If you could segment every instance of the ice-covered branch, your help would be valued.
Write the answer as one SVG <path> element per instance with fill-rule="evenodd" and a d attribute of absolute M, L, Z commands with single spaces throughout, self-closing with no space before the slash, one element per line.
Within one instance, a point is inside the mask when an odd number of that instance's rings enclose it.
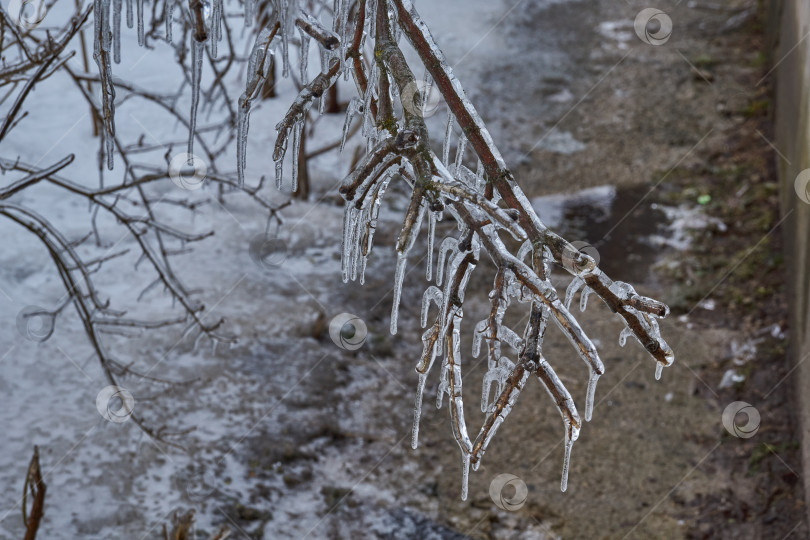
<path fill-rule="evenodd" d="M 162 169 L 135 164 L 128 147 L 115 132 L 113 99 L 116 88 L 126 90 L 124 98 L 137 97 L 156 103 L 188 128 L 188 154 L 197 140 L 211 162 L 236 138 L 236 179 L 212 166 L 211 181 L 254 197 L 275 219 L 278 208 L 258 196 L 261 185 L 246 189 L 244 179 L 251 104 L 270 77 L 275 55 L 281 53 L 282 75 L 295 77 L 299 92 L 275 127 L 277 134 L 272 153 L 277 187 L 282 185 L 283 163 L 290 141 L 293 147 L 292 184 L 296 192 L 304 131 L 316 99 L 321 104 L 342 75 L 353 80 L 358 95 L 349 99 L 340 147 L 342 151 L 353 117 L 361 116 L 359 129 L 366 142 L 365 155 L 358 157 L 338 190 L 345 200 L 341 261 L 343 280 L 363 280 L 384 200 L 391 182 L 405 182 L 409 199 L 395 245 L 396 261 L 390 331 L 397 332 L 406 266 L 422 232 L 427 231 L 427 286 L 422 299 L 423 352 L 416 365 L 418 378 L 412 444 L 417 445 L 424 388 L 432 366 L 440 359 L 438 406 L 447 395 L 452 432 L 462 454 L 463 478 L 462 496 L 466 497 L 469 466 L 477 468 L 501 424 L 506 420 L 528 382 L 537 379 L 546 390 L 560 413 L 565 431 L 562 489 L 566 489 L 571 448 L 583 425 L 573 399 L 543 352 L 543 337 L 551 322 L 568 340 L 589 371 L 583 419 L 592 418 L 597 380 L 606 371 L 596 348 L 569 308 L 578 292 L 581 309 L 594 294 L 624 321 L 620 344 L 632 335 L 656 361 L 656 378 L 674 355 L 660 334 L 658 320 L 669 314 L 665 304 L 637 293 L 629 284 L 613 281 L 598 268 L 595 261 L 546 226 L 520 188 L 487 129 L 411 0 L 336 0 L 330 9 L 295 0 L 275 1 L 261 18 L 249 56 L 246 80 L 235 112 L 231 107 L 224 78 L 233 62 L 233 47 L 222 0 L 188 0 L 181 41 L 171 35 L 175 1 L 164 4 L 165 21 L 153 16 L 151 31 L 146 31 L 142 1 L 136 2 L 139 44 L 157 37 L 157 23 L 166 24 L 165 40 L 173 44 L 190 90 L 191 106 L 187 119 L 176 107 L 176 96 L 165 98 L 112 79 L 112 63 L 120 60 L 121 1 L 94 0 L 96 78 L 80 76 L 64 66 L 94 111 L 103 121 L 107 163 L 111 168 L 115 149 L 124 165 L 123 181 L 88 189 L 61 176 L 68 163 L 61 161 L 41 170 L 4 162 L 4 167 L 26 174 L 0 192 L 0 203 L 42 180 L 90 201 L 97 209 L 114 217 L 135 239 L 142 256 L 157 273 L 156 285 L 163 285 L 187 314 L 183 320 L 209 334 L 219 325 L 204 325 L 199 308 L 170 267 L 168 241 L 193 242 L 205 235 L 191 235 L 163 224 L 152 209 L 159 203 L 149 196 L 145 186 L 166 177 Z M 488 363 L 480 394 L 484 418 L 475 440 L 470 438 L 463 408 L 461 329 L 466 288 L 484 253 L 494 262 L 495 271 L 488 316 L 476 325 L 471 340 L 476 357 L 485 342 Z M 17 31 L 22 51 L 17 62 L 4 68 L 10 78 L 33 71 L 42 80 L 63 60 L 58 44 L 51 43 L 49 55 L 40 58 Z M 229 115 L 220 128 L 225 140 L 218 148 L 205 142 L 195 124 L 201 100 L 211 104 L 215 98 L 226 100 Z M 75 300 L 92 340 L 97 340 L 99 327 L 122 331 L 140 321 L 92 313 L 102 309 L 87 295 Z M 442 95 L 448 112 L 440 151 L 434 148 L 423 114 L 431 86 Z M 86 261 L 75 260 L 58 236 L 44 234 L 67 285 L 87 285 L 70 272 L 86 273 Z M 402 32 L 427 72 L 419 81 L 398 42 Z M 41 231 L 47 229 L 37 218 L 14 206 L 5 206 L 5 214 Z M 518 304 L 530 315 L 524 329 L 510 328 L 504 314 Z M 441 241 L 436 251 L 437 223 L 448 215 L 458 226 L 458 233 Z M 573 277 L 562 298 L 551 281 L 551 269 L 560 267 Z M 320 74 L 308 80 L 309 43 L 314 39 L 321 55 Z M 207 58 L 215 79 L 206 92 L 201 91 L 203 59 Z M 89 79 L 102 85 L 102 103 L 99 108 L 86 86 Z M 15 125 L 18 103 L 0 129 L 0 140 Z M 299 46 L 297 75 L 289 69 L 291 44 Z M 231 55 L 217 57 L 217 43 L 225 37 Z M 142 216 L 122 209 L 125 201 L 145 210 Z M 245 2 L 245 19 L 253 19 L 252 2 Z M 194 202 L 170 201 L 193 211 Z M 134 17 L 128 10 L 127 23 L 132 27 Z M 154 323 L 159 327 L 177 318 Z M 428 323 L 435 305 L 435 318 Z"/>
<path fill-rule="evenodd" d="M 326 28 L 306 9 L 302 7 L 299 17 L 296 17 L 295 24 L 308 35 L 314 39 L 326 50 L 336 50 L 340 45 L 340 37 L 334 32 Z"/>

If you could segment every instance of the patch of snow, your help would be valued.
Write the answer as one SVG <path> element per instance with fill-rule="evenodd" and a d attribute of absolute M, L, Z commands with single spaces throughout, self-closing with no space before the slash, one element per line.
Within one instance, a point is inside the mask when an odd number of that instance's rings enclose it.
<path fill-rule="evenodd" d="M 576 140 L 570 132 L 553 129 L 536 144 L 536 148 L 540 148 L 553 153 L 569 155 L 586 150 L 586 145 L 580 141 Z"/>
<path fill-rule="evenodd" d="M 547 226 L 553 229 L 561 225 L 565 216 L 566 209 L 573 206 L 591 206 L 597 211 L 607 215 L 616 196 L 616 186 L 604 185 L 585 189 L 569 194 L 554 194 L 533 198 L 531 202 L 533 207 L 539 216 Z"/>

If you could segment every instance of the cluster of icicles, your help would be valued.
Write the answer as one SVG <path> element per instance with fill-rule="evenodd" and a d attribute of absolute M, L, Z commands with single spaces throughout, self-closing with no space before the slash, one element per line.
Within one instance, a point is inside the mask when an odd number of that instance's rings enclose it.
<path fill-rule="evenodd" d="M 449 161 L 454 117 L 449 113 L 441 158 L 434 156 L 434 165 L 441 175 L 433 180 L 475 195 L 475 204 L 446 190 L 443 210 L 435 210 L 426 199 L 416 208 L 412 227 L 404 228 L 398 243 L 390 333 L 397 332 L 398 314 L 407 260 L 428 215 L 426 280 L 436 282 L 423 292 L 421 323 L 426 328 L 431 304 L 439 308 L 437 320 L 423 335 L 424 353 L 416 368 L 418 379 L 411 446 L 417 448 L 422 402 L 427 376 L 436 359 L 443 356 L 436 405 L 441 408 L 444 395 L 448 395 L 455 438 L 461 448 L 463 472 L 462 498 L 466 500 L 470 465 L 477 471 L 485 449 L 514 405 L 531 372 L 525 369 L 490 427 L 484 426 L 474 444 L 469 438 L 462 413 L 460 328 L 464 293 L 483 246 L 478 232 L 471 231 L 453 206 L 461 202 L 479 223 L 489 220 L 487 238 L 500 244 L 499 231 L 504 231 L 523 243 L 516 258 L 523 262 L 535 249 L 523 230 L 498 205 L 497 191 L 491 201 L 484 200 L 485 175 L 480 159 L 475 172 L 463 165 L 467 141 L 463 133 L 457 138 L 455 160 Z M 341 75 L 347 80 L 355 60 L 346 51 L 350 39 L 349 0 L 335 0 L 332 31 L 324 29 L 309 13 L 298 11 L 296 1 L 274 0 L 277 25 L 258 30 L 249 58 L 245 91 L 239 99 L 237 122 L 237 167 L 239 183 L 244 181 L 250 109 L 268 75 L 276 52 L 281 51 L 282 76 L 290 73 L 288 37 L 297 25 L 300 34 L 299 73 L 302 84 L 307 84 L 310 33 L 304 31 L 306 24 L 319 25 L 321 76 L 332 73 L 321 85 L 328 89 Z M 539 297 L 523 286 L 510 269 L 500 269 L 489 297 L 494 307 L 491 316 L 476 325 L 473 337 L 473 355 L 478 357 L 483 343 L 487 342 L 488 367 L 481 394 L 481 411 L 491 416 L 517 365 L 500 352 L 504 343 L 518 355 L 526 348 L 526 339 L 502 323 L 511 301 L 542 307 L 537 353 L 549 319 L 561 324 Z M 392 179 L 408 182 L 416 175 L 407 160 L 395 166 L 392 159 L 383 159 L 362 183 L 367 190 L 361 202 L 347 201 L 345 207 L 342 248 L 342 280 L 363 282 L 384 195 Z M 101 76 L 105 125 L 113 135 L 113 90 L 110 57 L 119 63 L 122 0 L 95 0 L 96 33 L 95 56 Z M 203 56 L 208 42 L 212 56 L 216 56 L 216 42 L 222 38 L 223 0 L 190 0 L 189 5 L 201 5 L 206 25 L 205 40 L 192 33 L 191 116 L 188 148 L 192 154 Z M 594 266 L 575 274 L 562 302 L 548 279 L 554 258 L 548 248 L 543 248 L 543 294 L 567 312 L 576 293 L 580 291 L 580 309 L 584 312 L 591 291 L 585 279 L 594 276 L 624 302 L 637 295 L 629 284 L 611 281 Z M 561 489 L 566 490 L 572 444 L 579 438 L 580 424 L 573 398 L 541 353 L 535 369 L 561 414 L 565 427 L 565 445 Z M 297 158 L 305 118 L 316 98 L 322 113 L 324 99 L 306 95 L 307 88 L 292 103 L 288 117 L 277 125 L 279 141 L 273 154 L 277 187 L 282 188 L 283 163 L 289 138 L 293 139 L 292 190 L 297 190 Z M 376 126 L 371 105 L 377 99 L 379 71 L 376 62 L 371 62 L 365 91 L 350 100 L 343 129 L 342 150 L 354 115 L 362 116 L 362 132 L 370 151 L 343 184 L 351 184 L 357 171 L 363 168 L 373 147 L 390 135 Z M 585 401 L 585 420 L 591 420 L 597 382 L 604 369 L 585 333 L 576 335 L 593 350 L 583 353 L 570 333 L 563 330 L 578 350 L 591 371 Z M 434 263 L 436 228 L 446 212 L 458 223 L 458 238 L 447 237 L 441 243 Z M 624 305 L 654 341 L 663 343 L 655 316 Z M 366 3 L 365 36 L 374 35 L 375 1 Z M 143 0 L 136 0 L 138 39 L 144 44 Z M 173 2 L 167 2 L 166 37 L 170 42 Z M 245 0 L 245 25 L 253 19 L 253 0 Z M 126 0 L 127 26 L 133 27 L 133 1 Z M 637 336 L 626 326 L 618 339 L 622 347 L 629 336 Z M 108 166 L 112 168 L 112 137 L 107 138 Z M 426 75 L 422 98 L 430 93 L 431 78 Z M 659 380 L 664 364 L 658 361 L 655 376 Z M 666 349 L 667 366 L 673 361 L 671 350 Z M 390 88 L 396 103 L 396 84 Z"/>
<path fill-rule="evenodd" d="M 436 282 L 424 291 L 421 312 L 421 326 L 429 329 L 421 336 L 425 349 L 417 368 L 418 380 L 412 431 L 412 448 L 417 449 L 424 391 L 428 375 L 436 359 L 443 356 L 436 402 L 437 408 L 441 408 L 444 396 L 448 395 L 455 437 L 461 449 L 463 478 L 462 483 L 462 500 L 467 498 L 469 473 L 474 448 L 481 442 L 478 459 L 471 464 L 474 471 L 478 469 L 485 450 L 516 402 L 520 392 L 531 375 L 530 370 L 525 370 L 491 427 L 482 427 L 475 445 L 467 433 L 463 415 L 461 380 L 461 347 L 460 330 L 465 290 L 476 264 L 467 264 L 460 279 L 453 279 L 470 254 L 477 263 L 482 245 L 477 233 L 470 231 L 451 203 L 438 212 L 432 210 L 425 200 L 419 208 L 414 225 L 397 253 L 390 331 L 396 333 L 403 284 L 408 257 L 427 214 L 427 239 L 426 280 Z M 479 357 L 483 343 L 487 341 L 488 369 L 483 381 L 480 410 L 488 416 L 495 411 L 497 397 L 502 394 L 516 365 L 500 351 L 504 343 L 518 356 L 525 349 L 525 340 L 502 322 L 507 310 L 514 299 L 521 303 L 542 305 L 541 300 L 524 287 L 510 270 L 501 270 L 502 284 L 491 291 L 489 297 L 494 307 L 494 315 L 476 324 L 472 341 L 472 357 Z M 385 161 L 368 178 L 380 177 L 359 208 L 355 204 L 347 203 L 344 216 L 342 256 L 343 281 L 359 279 L 362 284 L 379 217 L 382 199 L 392 179 L 407 180 L 415 175 L 407 163 L 395 168 Z M 545 374 L 543 382 L 561 414 L 564 424 L 564 457 L 560 490 L 567 490 L 571 449 L 580 431 L 574 400 L 552 368 L 540 353 L 537 369 Z M 486 182 L 480 160 L 475 173 L 462 164 L 467 141 L 462 133 L 458 139 L 455 160 L 448 167 L 453 121 L 450 115 L 443 145 L 443 160 L 434 162 L 440 174 L 434 181 L 463 186 L 469 192 L 482 194 Z M 580 310 L 584 312 L 592 290 L 585 284 L 585 278 L 592 274 L 608 285 L 611 291 L 623 301 L 638 295 L 632 286 L 623 282 L 611 282 L 597 267 L 577 274 L 568 286 L 563 304 L 568 311 L 576 294 L 580 292 Z M 598 358 L 581 354 L 590 370 L 585 402 L 585 421 L 591 421 L 597 383 L 604 370 Z M 511 219 L 495 220 L 488 226 L 505 231 L 524 242 L 516 257 L 523 262 L 532 252 L 533 245 Z M 436 226 L 447 211 L 458 225 L 458 237 L 446 237 L 438 247 L 438 258 L 434 261 Z M 651 338 L 662 342 L 656 317 L 627 306 L 627 310 L 638 318 Z M 544 306 L 537 346 L 539 352 L 548 320 L 559 322 Z M 544 248 L 545 275 L 550 275 L 553 257 L 548 248 Z M 619 338 L 619 345 L 625 346 L 628 335 L 638 340 L 630 327 L 624 327 Z M 435 326 L 427 325 L 431 305 L 437 306 L 439 315 Z M 660 379 L 664 364 L 657 362 L 655 378 Z M 551 392 L 552 387 L 565 398 L 559 402 Z M 550 281 L 545 280 L 549 295 L 555 295 Z M 456 198 L 447 195 L 446 202 L 459 202 Z M 491 202 L 495 205 L 499 199 L 496 191 Z M 472 206 L 468 206 L 472 213 L 481 212 Z M 669 363 L 675 358 L 667 351 Z M 566 412 L 577 418 L 576 424 Z"/>
<path fill-rule="evenodd" d="M 246 162 L 246 145 L 251 101 L 256 97 L 259 88 L 267 76 L 267 67 L 271 61 L 275 50 L 281 49 L 282 76 L 287 77 L 290 70 L 288 35 L 296 26 L 300 41 L 298 54 L 300 83 L 305 85 L 309 82 L 308 63 L 312 28 L 317 28 L 316 34 L 320 61 L 320 77 L 333 73 L 323 86 L 330 87 L 342 76 L 344 80 L 348 80 L 356 59 L 347 54 L 353 31 L 350 21 L 351 0 L 335 0 L 332 30 L 320 26 L 320 21 L 310 13 L 296 8 L 287 0 L 275 2 L 280 29 L 272 39 L 273 31 L 267 28 L 261 30 L 257 36 L 250 59 L 249 76 L 246 91 L 240 99 L 238 123 L 239 129 L 238 171 L 240 183 L 244 181 L 244 170 Z M 296 193 L 298 186 L 298 157 L 305 120 L 313 104 L 317 99 L 319 115 L 323 113 L 326 100 L 324 95 L 314 98 L 305 91 L 295 99 L 289 110 L 295 113 L 276 126 L 281 144 L 277 143 L 273 155 L 277 188 L 281 190 L 283 183 L 283 163 L 287 150 L 287 141 L 292 140 L 292 152 L 291 191 Z M 383 134 L 378 130 L 372 113 L 371 103 L 378 97 L 376 93 L 378 71 L 376 62 L 372 62 L 365 92 L 357 85 L 361 97 L 354 97 L 349 101 L 339 150 L 343 150 L 353 117 L 357 115 L 363 115 L 362 134 L 370 150 Z M 365 5 L 366 30 L 360 45 L 361 51 L 366 36 L 374 33 L 376 1 L 367 1 Z M 260 59 L 264 59 L 264 68 L 260 63 Z"/>
<path fill-rule="evenodd" d="M 145 44 L 144 0 L 94 0 L 94 59 L 97 65 L 102 89 L 102 98 L 101 109 L 104 126 L 105 151 L 108 169 L 112 170 L 114 162 L 115 136 L 114 106 L 115 94 L 112 70 L 113 62 L 117 64 L 121 62 L 121 36 L 122 14 L 125 4 L 127 28 L 133 28 L 137 23 L 137 39 L 140 46 Z M 222 21 L 224 13 L 223 0 L 188 0 L 189 16 L 193 22 L 198 11 L 204 24 L 199 30 L 191 33 L 191 108 L 189 118 L 188 154 L 193 154 L 193 149 L 200 92 L 202 69 L 206 43 L 210 43 L 210 52 L 212 59 L 217 57 L 217 43 L 222 40 Z M 164 5 L 165 13 L 165 35 L 167 42 L 172 43 L 172 28 L 174 21 L 174 7 L 181 0 L 167 0 Z M 245 4 L 250 5 L 253 0 L 247 0 Z"/>
<path fill-rule="evenodd" d="M 334 31 L 321 27 L 319 21 L 308 12 L 300 11 L 295 0 L 273 0 L 271 8 L 279 24 L 278 31 L 269 26 L 257 32 L 248 62 L 245 91 L 239 99 L 237 111 L 237 171 L 239 183 L 243 185 L 251 106 L 268 77 L 277 51 L 281 52 L 282 78 L 290 74 L 290 36 L 296 27 L 300 38 L 299 63 L 299 81 L 304 85 L 309 81 L 308 70 L 309 46 L 312 37 L 297 20 L 305 20 L 325 34 L 327 39 L 320 41 L 321 73 L 334 61 L 340 62 L 339 72 L 347 81 L 354 59 L 346 55 L 352 29 L 349 21 L 352 2 L 348 0 L 335 0 Z M 137 27 L 138 42 L 142 47 L 145 43 L 144 0 L 94 0 L 94 56 L 100 75 L 102 103 L 101 109 L 105 128 L 105 149 L 108 168 L 113 169 L 115 142 L 115 91 L 111 64 L 121 62 L 121 36 L 122 14 L 125 10 L 127 28 Z M 188 16 L 193 27 L 196 7 L 202 13 L 205 33 L 191 32 L 191 71 L 190 75 L 191 103 L 189 122 L 188 153 L 193 154 L 205 46 L 209 44 L 210 58 L 217 58 L 218 43 L 223 37 L 222 27 L 224 12 L 223 0 L 166 0 L 165 5 L 165 38 L 171 44 L 176 4 L 188 3 Z M 373 62 L 372 72 L 363 99 L 353 98 L 349 104 L 346 125 L 343 132 L 343 144 L 353 115 L 363 114 L 363 134 L 371 147 L 379 136 L 369 106 L 376 97 L 376 67 Z M 289 127 L 276 126 L 280 130 L 288 130 L 292 133 L 282 133 L 285 144 L 273 154 L 277 187 L 282 188 L 283 161 L 287 150 L 286 141 L 292 138 L 293 156 L 298 156 L 304 120 L 314 100 L 301 98 L 297 115 Z M 256 0 L 244 0 L 245 27 L 252 24 Z M 373 32 L 376 2 L 366 2 L 366 21 L 370 21 L 368 32 Z M 297 191 L 297 159 L 292 159 L 292 191 Z M 319 112 L 323 112 L 325 99 L 319 99 Z"/>

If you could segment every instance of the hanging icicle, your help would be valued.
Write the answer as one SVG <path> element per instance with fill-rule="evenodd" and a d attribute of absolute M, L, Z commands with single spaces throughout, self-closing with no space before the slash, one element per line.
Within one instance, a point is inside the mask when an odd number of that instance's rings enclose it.
<path fill-rule="evenodd" d="M 247 141 L 249 128 L 249 119 L 252 101 L 258 96 L 273 66 L 274 54 L 271 45 L 275 29 L 266 28 L 261 31 L 255 41 L 248 61 L 246 89 L 239 100 L 237 114 L 237 172 L 239 186 L 244 185 L 244 177 L 246 162 Z"/>
<path fill-rule="evenodd" d="M 174 1 L 170 0 L 166 2 L 166 36 L 167 42 L 172 43 L 172 33 L 173 17 Z"/>
<path fill-rule="evenodd" d="M 113 12 L 113 59 L 116 64 L 119 64 L 121 60 L 121 20 L 122 0 L 113 0 L 112 6 Z"/>
<path fill-rule="evenodd" d="M 209 37 L 208 18 L 210 14 L 210 7 L 205 0 L 189 0 L 189 6 L 194 24 L 194 30 L 192 34 L 191 77 L 191 107 L 189 121 L 188 155 L 192 155 L 193 151 L 200 91 L 203 59 L 205 50 L 205 44 Z M 141 8 L 143 0 L 137 0 L 139 7 L 139 33 L 142 28 Z"/>
<path fill-rule="evenodd" d="M 137 6 L 137 27 L 138 45 L 143 46 L 145 42 L 144 17 L 144 11 L 143 0 L 136 0 Z"/>

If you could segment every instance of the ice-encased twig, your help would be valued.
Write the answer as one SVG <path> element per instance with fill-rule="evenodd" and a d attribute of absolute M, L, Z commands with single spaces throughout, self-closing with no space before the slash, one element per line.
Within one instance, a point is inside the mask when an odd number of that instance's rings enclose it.
<path fill-rule="evenodd" d="M 289 38 L 296 27 L 302 30 L 304 44 L 312 37 L 323 51 L 340 51 L 322 58 L 322 73 L 306 86 L 277 127 L 279 133 L 274 151 L 277 179 L 281 179 L 282 161 L 291 137 L 294 151 L 299 148 L 303 123 L 313 100 L 334 85 L 340 73 L 352 73 L 359 94 L 346 117 L 343 145 L 352 115 L 361 112 L 369 153 L 344 181 L 345 212 L 342 266 L 345 279 L 363 279 L 367 258 L 370 252 L 382 197 L 390 180 L 404 176 L 413 193 L 397 245 L 397 266 L 391 324 L 395 331 L 407 257 L 428 211 L 428 279 L 433 276 L 433 251 L 436 220 L 443 207 L 459 224 L 459 238 L 440 244 L 436 274 L 437 287 L 426 292 L 428 303 L 442 302 L 436 320 L 423 337 L 425 349 L 417 368 L 419 375 L 413 445 L 417 442 L 421 398 L 429 368 L 447 344 L 448 357 L 461 358 L 454 351 L 464 293 L 481 246 L 493 259 L 498 267 L 490 317 L 476 325 L 473 347 L 476 353 L 486 339 L 489 369 L 482 390 L 482 407 L 492 416 L 497 401 L 489 403 L 493 384 L 506 401 L 501 410 L 493 416 L 479 448 L 486 447 L 531 373 L 536 373 L 560 409 L 567 434 L 562 486 L 565 490 L 571 446 L 582 426 L 571 398 L 540 352 L 547 320 L 550 316 L 588 366 L 589 376 L 584 418 L 591 418 L 596 382 L 604 369 L 593 344 L 570 312 L 574 295 L 582 289 L 579 306 L 586 307 L 589 293 L 599 297 L 626 323 L 620 339 L 633 335 L 656 360 L 656 377 L 672 360 L 672 351 L 660 336 L 657 319 L 667 314 L 666 306 L 606 277 L 597 267 L 594 260 L 551 231 L 541 221 L 509 171 L 480 116 L 470 102 L 410 0 L 360 0 L 355 18 L 350 17 L 351 1 L 340 0 L 335 3 L 332 30 L 327 30 L 316 17 L 289 0 L 278 0 L 273 4 L 280 21 L 284 76 L 288 75 Z M 441 92 L 449 111 L 440 158 L 431 154 L 427 130 L 421 115 L 403 109 L 401 117 L 389 122 L 390 100 L 401 100 L 405 88 L 416 81 L 396 42 L 401 29 L 427 68 L 426 77 Z M 238 179 L 243 182 L 250 99 L 256 94 L 244 92 L 237 115 Z M 504 313 L 513 301 L 531 304 L 532 320 L 521 336 L 503 323 Z M 455 385 L 460 392 L 461 372 L 445 357 L 439 396 L 451 395 L 451 416 L 457 408 Z M 562 302 L 549 279 L 550 265 L 563 262 L 573 277 Z M 221 0 L 212 0 L 210 20 L 201 21 L 211 40 L 212 58 L 220 35 Z M 482 455 L 468 453 L 455 415 L 454 432 L 462 449 L 465 482 L 469 463 L 476 467 Z M 505 232 L 522 243 L 515 258 L 500 237 Z M 502 343 L 522 352 L 515 363 L 500 355 Z M 471 148 L 479 165 L 474 173 L 464 165 L 465 153 Z M 139 41 L 143 42 L 143 0 L 137 0 Z M 365 39 L 374 39 L 374 58 L 364 58 Z M 460 132 L 452 164 L 450 160 L 453 133 Z M 518 384 L 507 385 L 515 371 L 523 371 Z M 127 0 L 128 24 L 132 24 L 132 0 Z M 201 53 L 192 60 L 192 81 L 199 78 L 193 67 Z M 245 4 L 245 14 L 252 16 L 252 1 Z"/>
<path fill-rule="evenodd" d="M 466 500 L 468 492 L 468 479 L 470 463 L 470 457 L 472 453 L 472 444 L 468 435 L 464 415 L 462 389 L 462 382 L 460 348 L 460 333 L 461 315 L 455 314 L 448 329 L 447 344 L 448 384 L 447 392 L 450 399 L 449 407 L 453 432 L 462 454 L 463 477 L 461 500 Z"/>
<path fill-rule="evenodd" d="M 112 170 L 114 162 L 114 141 L 115 133 L 114 110 L 115 90 L 112 78 L 112 71 L 110 54 L 112 37 L 110 26 L 110 0 L 94 0 L 94 50 L 93 57 L 98 67 L 101 84 L 103 133 L 108 170 Z"/>
<path fill-rule="evenodd" d="M 296 26 L 300 28 L 303 33 L 312 38 L 325 50 L 332 51 L 340 47 L 341 43 L 340 37 L 334 32 L 324 27 L 319 20 L 306 9 L 301 9 L 298 16 L 295 21 Z"/>
<path fill-rule="evenodd" d="M 193 155 L 197 116 L 197 112 L 199 101 L 202 71 L 202 64 L 204 53 L 205 42 L 192 39 L 191 78 L 191 87 L 192 95 L 189 122 L 188 155 Z"/>
<path fill-rule="evenodd" d="M 397 260 L 394 282 L 394 294 L 390 326 L 390 333 L 394 336 L 397 332 L 399 309 L 408 255 L 413 247 L 420 230 L 426 206 L 423 200 L 424 191 L 417 187 L 414 191 L 411 200 L 396 246 Z"/>
<path fill-rule="evenodd" d="M 113 59 L 116 64 L 120 63 L 121 58 L 120 54 L 121 32 L 121 20 L 122 0 L 112 0 L 113 20 L 113 24 L 112 28 L 113 34 Z"/>
<path fill-rule="evenodd" d="M 278 133 L 273 154 L 273 160 L 276 164 L 277 186 L 281 177 L 281 167 L 286 152 L 288 139 L 294 126 L 298 123 L 304 122 L 304 118 L 311 106 L 314 99 L 320 97 L 336 80 L 339 73 L 340 64 L 337 59 L 333 59 L 327 72 L 321 73 L 302 89 L 297 96 L 283 119 L 274 127 Z M 282 33 L 285 25 L 282 21 Z M 298 158 L 297 154 L 294 159 Z"/>
<path fill-rule="evenodd" d="M 249 119 L 252 101 L 257 97 L 262 86 L 266 80 L 272 67 L 274 54 L 271 45 L 279 26 L 278 22 L 271 27 L 263 29 L 257 36 L 248 61 L 246 89 L 239 100 L 237 118 L 237 172 L 239 185 L 244 185 L 244 172 L 246 165 L 246 151 L 249 126 Z"/>

